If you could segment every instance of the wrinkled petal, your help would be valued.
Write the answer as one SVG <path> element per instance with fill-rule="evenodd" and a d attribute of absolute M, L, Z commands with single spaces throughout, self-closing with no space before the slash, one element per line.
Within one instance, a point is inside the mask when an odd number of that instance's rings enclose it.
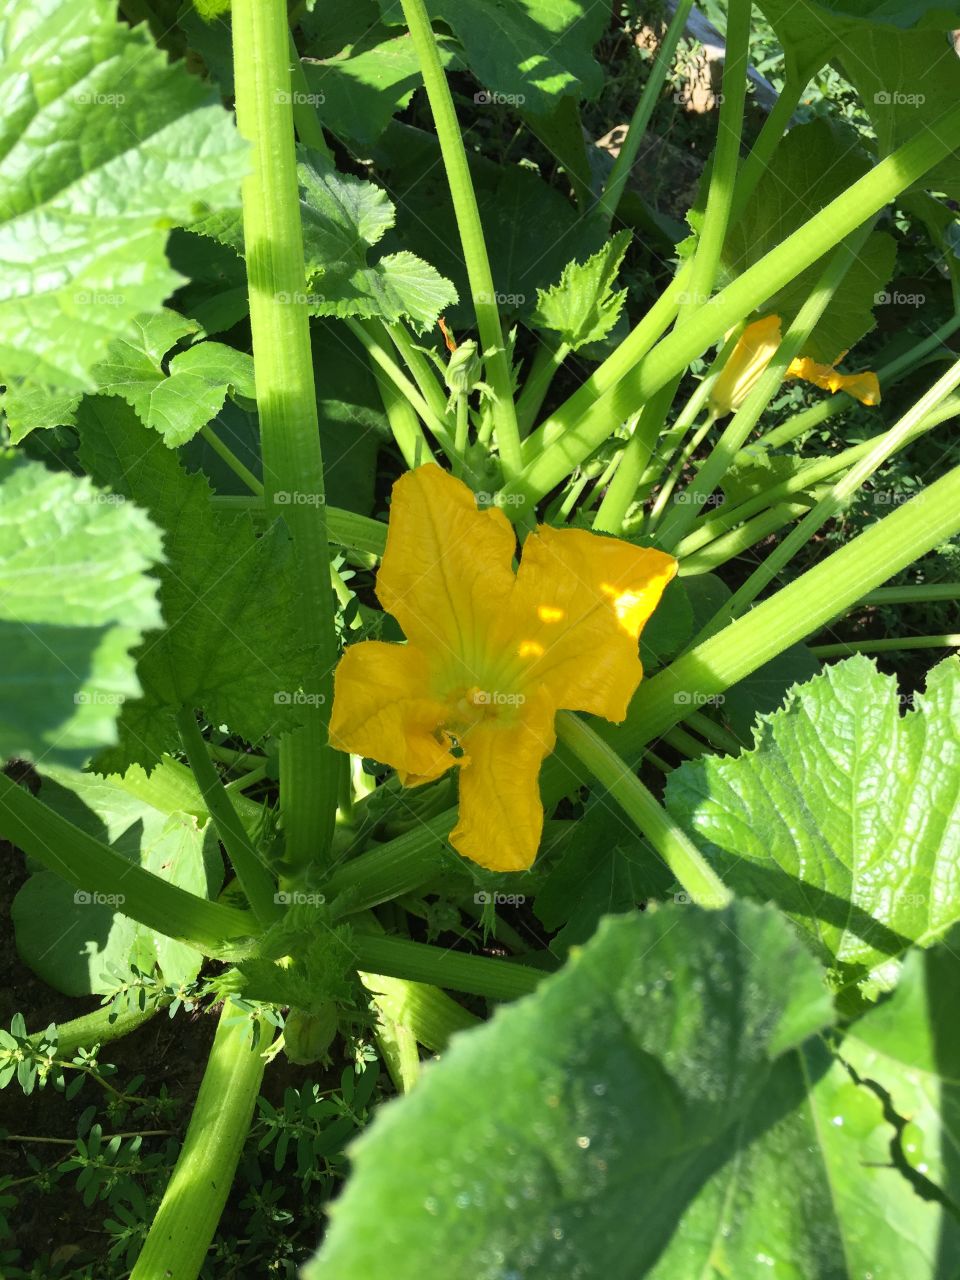
<path fill-rule="evenodd" d="M 414 785 L 440 776 L 456 762 L 449 752 L 449 740 L 441 730 L 445 715 L 445 705 L 430 694 L 428 658 L 414 646 L 366 640 L 347 647 L 335 671 L 334 699 L 329 730 L 329 741 L 336 749 L 361 755 L 395 767 L 403 785 Z"/>
<path fill-rule="evenodd" d="M 875 372 L 867 371 L 851 374 L 843 374 L 830 365 L 818 363 L 808 357 L 792 360 L 785 377 L 792 378 L 799 378 L 830 392 L 844 391 L 869 407 L 880 403 L 880 388 L 878 378 Z"/>
<path fill-rule="evenodd" d="M 541 763 L 555 746 L 554 707 L 545 690 L 534 691 L 511 716 L 494 716 L 470 729 L 463 742 L 465 752 L 459 777 L 460 794 L 458 823 L 449 840 L 460 853 L 492 871 L 517 871 L 529 867 L 535 859 L 543 828 L 543 813 L 538 780 Z"/>
<path fill-rule="evenodd" d="M 722 417 L 738 409 L 768 366 L 781 341 L 781 323 L 778 315 L 770 315 L 747 325 L 729 356 L 710 393 L 710 408 L 717 417 Z"/>
<path fill-rule="evenodd" d="M 493 617 L 504 607 L 513 587 L 512 561 L 516 543 L 513 529 L 502 512 L 494 508 L 479 511 L 472 490 L 436 465 L 428 464 L 405 474 L 394 484 L 385 551 L 375 587 L 383 608 L 397 619 L 408 639 L 428 650 L 436 650 L 439 659 L 461 660 L 470 668 L 476 668 L 475 651 Z"/>
<path fill-rule="evenodd" d="M 556 708 L 589 712 L 613 721 L 621 721 L 643 674 L 636 640 L 677 569 L 676 559 L 662 552 L 579 530 L 558 530 L 542 525 L 525 540 L 513 603 L 511 659 L 521 665 L 523 689 L 538 684 L 547 690 Z"/>

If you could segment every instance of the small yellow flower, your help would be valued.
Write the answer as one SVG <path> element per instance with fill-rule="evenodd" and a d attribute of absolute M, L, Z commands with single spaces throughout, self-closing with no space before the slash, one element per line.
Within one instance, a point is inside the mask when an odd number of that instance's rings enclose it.
<path fill-rule="evenodd" d="M 715 417 L 723 417 L 739 408 L 752 390 L 772 359 L 781 341 L 781 322 L 779 316 L 771 315 L 751 323 L 745 328 L 711 391 L 710 407 Z M 854 374 L 840 374 L 835 367 L 847 352 L 841 352 L 832 365 L 820 364 L 807 357 L 795 359 L 789 364 L 785 377 L 802 379 L 830 392 L 844 391 L 867 405 L 877 405 L 880 400 L 879 382 L 875 373 L 867 371 Z"/>
<path fill-rule="evenodd" d="M 459 769 L 459 821 L 450 838 L 457 850 L 486 868 L 503 871 L 524 869 L 533 863 L 544 823 L 537 779 L 542 761 L 555 746 L 554 717 L 558 709 L 588 712 L 619 723 L 643 675 L 636 640 L 678 566 L 671 555 L 583 531 L 540 526 L 525 539 L 519 571 L 514 573 L 515 533 L 507 518 L 497 509 L 478 510 L 474 496 L 466 485 L 431 463 L 406 474 L 394 486 L 386 547 L 376 583 L 378 598 L 407 634 L 406 645 L 367 640 L 348 647 L 336 670 L 330 741 L 337 748 L 393 765 L 404 785 L 414 786 L 439 777 L 453 766 Z"/>

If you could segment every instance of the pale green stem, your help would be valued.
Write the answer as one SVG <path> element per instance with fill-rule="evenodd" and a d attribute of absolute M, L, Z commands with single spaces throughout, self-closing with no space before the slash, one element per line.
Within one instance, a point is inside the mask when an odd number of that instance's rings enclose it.
<path fill-rule="evenodd" d="M 828 521 L 842 510 L 846 503 L 871 475 L 899 449 L 929 413 L 960 384 L 960 358 L 903 416 L 894 427 L 880 437 L 857 463 L 833 485 L 830 490 L 750 575 L 718 613 L 705 634 L 709 634 L 729 619 L 739 615 Z"/>
<path fill-rule="evenodd" d="M 890 637 L 874 640 L 856 640 L 820 645 L 811 646 L 811 652 L 818 658 L 843 657 L 855 653 L 878 653 L 931 648 L 953 648 L 960 647 L 960 633 L 929 636 Z"/>
<path fill-rule="evenodd" d="M 730 0 L 727 7 L 726 47 L 722 83 L 723 98 L 719 115 L 717 142 L 714 152 L 706 205 L 686 293 L 682 300 L 679 323 L 706 303 L 713 291 L 719 269 L 722 251 L 733 207 L 744 113 L 749 55 L 750 22 L 752 9 L 751 0 Z"/>
<path fill-rule="evenodd" d="M 263 484 L 216 434 L 211 423 L 201 427 L 200 435 L 255 496 L 262 498 L 264 493 L 264 488 Z"/>
<path fill-rule="evenodd" d="M 521 437 L 525 437 L 530 431 L 555 376 L 572 349 L 564 342 L 559 341 L 553 346 L 541 337 L 533 358 L 530 371 L 517 400 L 517 415 Z"/>
<path fill-rule="evenodd" d="M 303 707 L 303 726 L 280 739 L 280 797 L 287 866 L 295 873 L 327 856 L 336 814 L 336 763 L 326 738 L 337 652 L 324 500 L 324 483 L 308 316 L 305 303 L 291 300 L 303 294 L 305 274 L 293 124 L 288 23 L 285 0 L 233 0 L 232 13 L 237 124 L 241 134 L 251 145 L 251 173 L 243 181 L 242 191 L 250 315 L 261 438 L 266 510 L 272 519 L 278 512 L 274 497 L 281 492 L 306 492 L 315 500 L 284 506 L 283 515 L 293 540 L 299 583 L 299 605 L 306 639 L 316 648 L 309 691 L 315 697 Z"/>
<path fill-rule="evenodd" d="M 421 428 L 417 414 L 407 398 L 381 370 L 371 356 L 371 367 L 394 439 L 408 468 L 413 469 L 417 466 L 437 461 Z"/>
<path fill-rule="evenodd" d="M 858 606 L 881 606 L 899 604 L 922 603 L 960 599 L 960 581 L 931 584 L 920 584 L 908 586 L 881 588 L 866 595 L 858 602 Z"/>
<path fill-rule="evenodd" d="M 649 534 L 656 529 L 684 467 L 716 422 L 715 414 L 710 413 L 681 452 L 670 470 L 650 511 L 645 530 Z M 680 496 L 681 498 L 688 498 L 688 491 Z"/>
<path fill-rule="evenodd" d="M 423 78 L 435 125 L 454 209 L 478 325 L 487 378 L 493 390 L 496 437 L 505 474 L 509 477 L 518 474 L 522 466 L 520 437 L 513 395 L 511 369 L 501 324 L 481 220 L 461 134 L 449 87 L 439 56 L 435 38 L 423 0 L 400 0 Z"/>
<path fill-rule="evenodd" d="M 645 85 L 632 117 L 626 134 L 597 204 L 597 212 L 605 230 L 609 230 L 653 112 L 658 102 L 670 66 L 693 4 L 693 0 L 679 0 L 676 10 L 660 43 Z"/>
<path fill-rule="evenodd" d="M 873 449 L 879 437 L 874 437 L 839 453 L 815 459 L 784 481 L 727 510 L 723 509 L 711 520 L 705 521 L 679 543 L 676 549 L 677 558 L 688 557 L 702 547 L 757 513 L 797 493 L 819 493 L 821 482 L 859 461 Z M 896 449 L 901 450 L 940 423 L 960 414 L 960 398 L 952 398 L 927 415 L 905 436 L 900 439 Z"/>
<path fill-rule="evenodd" d="M 5 776 L 0 773 L 0 836 L 84 893 L 118 898 L 118 911 L 155 932 L 186 942 L 209 956 L 223 957 L 246 949 L 258 925 L 253 914 L 202 899 L 133 863 L 121 854 L 80 829 Z"/>
<path fill-rule="evenodd" d="M 549 418 L 550 448 L 545 448 L 549 425 L 544 424 L 528 441 L 533 459 L 519 476 L 505 487 L 508 495 L 518 494 L 533 504 L 571 473 L 622 423 L 666 383 L 746 315 L 870 219 L 893 198 L 925 174 L 949 152 L 960 120 L 960 103 L 945 114 L 936 127 L 914 135 L 714 297 L 638 362 L 629 338 L 607 362 L 603 379 L 614 384 L 597 399 L 597 375 Z"/>
<path fill-rule="evenodd" d="M 676 504 L 665 519 L 660 534 L 661 545 L 668 550 L 674 548 L 695 523 L 706 499 L 715 489 L 780 386 L 789 365 L 800 352 L 854 262 L 871 229 L 872 224 L 859 228 L 832 254 L 816 285 L 788 329 L 772 359 L 743 404 L 736 412 L 685 492 L 687 500 L 684 504 Z"/>
<path fill-rule="evenodd" d="M 143 1247 L 129 1280 L 161 1280 L 164 1276 L 182 1280 L 195 1280 L 204 1264 L 232 1184 L 249 1130 L 265 1067 L 263 1054 L 251 1045 L 249 1024 L 244 1020 L 233 1022 L 239 1011 L 228 1002 L 224 1005 L 201 1085 L 178 1159 Z"/>
<path fill-rule="evenodd" d="M 732 895 L 682 829 L 663 808 L 620 756 L 581 719 L 568 711 L 557 714 L 557 735 L 602 785 L 647 838 L 694 901 L 705 907 L 722 907 L 731 901 Z"/>
<path fill-rule="evenodd" d="M 177 725 L 187 757 L 220 840 L 227 852 L 248 902 L 261 925 L 267 927 L 284 913 L 276 901 L 277 886 L 274 877 L 260 856 L 240 819 L 212 761 L 192 708 L 184 708 L 177 716 Z"/>
<path fill-rule="evenodd" d="M 434 412 L 414 384 L 406 376 L 379 340 L 375 326 L 348 316 L 345 322 L 377 367 L 405 397 L 451 459 L 456 457 L 455 443 L 446 421 Z"/>
<path fill-rule="evenodd" d="M 704 548 L 680 561 L 679 576 L 686 577 L 714 571 L 719 566 L 739 556 L 809 511 L 811 503 L 804 501 L 779 504 L 765 510 L 729 533 L 712 541 Z"/>

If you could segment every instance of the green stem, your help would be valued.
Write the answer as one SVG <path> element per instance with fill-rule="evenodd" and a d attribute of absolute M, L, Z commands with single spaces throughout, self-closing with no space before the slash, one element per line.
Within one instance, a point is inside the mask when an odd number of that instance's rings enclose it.
<path fill-rule="evenodd" d="M 833 253 L 819 277 L 815 286 L 790 325 L 776 352 L 745 401 L 735 413 L 685 492 L 686 503 L 675 505 L 664 521 L 660 534 L 661 546 L 673 550 L 696 522 L 705 500 L 715 489 L 732 464 L 733 460 L 782 384 L 783 378 L 792 360 L 799 355 L 847 273 L 854 263 L 872 227 L 872 222 L 855 230 Z"/>
<path fill-rule="evenodd" d="M 685 716 L 685 709 L 697 698 L 721 693 L 794 644 L 817 631 L 867 594 L 960 529 L 960 467 L 956 467 L 916 497 L 880 520 L 719 633 L 702 642 L 639 687 L 623 726 L 603 732 L 625 759 L 636 758 L 644 746 Z"/>
<path fill-rule="evenodd" d="M 507 493 L 523 495 L 530 504 L 538 501 L 596 449 L 616 427 L 733 326 L 863 224 L 948 154 L 960 122 L 960 104 L 944 114 L 936 129 L 918 133 L 873 168 L 703 306 L 637 362 L 635 331 L 589 380 L 528 439 L 531 460 L 520 476 L 507 483 Z M 607 383 L 609 389 L 596 396 L 597 382 Z"/>
<path fill-rule="evenodd" d="M 560 341 L 553 345 L 541 338 L 534 355 L 529 373 L 517 401 L 517 414 L 521 437 L 526 437 L 534 423 L 555 376 L 572 349 L 564 342 Z"/>
<path fill-rule="evenodd" d="M 694 0 L 679 0 L 676 10 L 660 43 L 644 89 L 634 111 L 626 134 L 597 204 L 597 213 L 604 230 L 608 233 L 656 105 Z"/>
<path fill-rule="evenodd" d="M 875 437 L 835 454 L 815 459 L 784 481 L 727 510 L 722 509 L 717 516 L 708 521 L 704 521 L 678 544 L 675 552 L 680 559 L 687 557 L 731 528 L 770 506 L 799 493 L 811 493 L 821 482 L 855 464 L 873 449 L 880 437 Z M 960 398 L 953 397 L 927 415 L 908 433 L 898 441 L 897 450 L 902 449 L 940 423 L 960 414 Z"/>
<path fill-rule="evenodd" d="M 70 1059 L 82 1048 L 89 1049 L 121 1039 L 155 1017 L 162 1006 L 151 1001 L 142 1009 L 136 1007 L 122 1010 L 111 1020 L 111 1006 L 105 1006 L 71 1020 L 56 1024 L 57 1052 L 61 1058 Z M 34 1045 L 39 1045 L 45 1034 L 44 1030 L 32 1034 L 29 1038 Z"/>
<path fill-rule="evenodd" d="M 251 1045 L 249 1023 L 233 1021 L 238 1011 L 228 1002 L 224 1005 L 194 1109 L 177 1162 L 143 1247 L 129 1280 L 158 1280 L 162 1277 L 174 1277 L 178 1280 L 196 1280 L 205 1261 L 230 1190 L 249 1130 L 265 1067 L 264 1056 Z"/>
<path fill-rule="evenodd" d="M 258 854 L 240 819 L 212 761 L 192 708 L 184 708 L 177 715 L 178 730 L 189 762 L 221 842 L 226 850 L 248 902 L 261 925 L 266 928 L 284 913 L 275 900 L 277 887 L 273 876 Z"/>
<path fill-rule="evenodd" d="M 8 778 L 0 774 L 0 831 L 3 837 L 85 894 L 117 896 L 122 914 L 165 936 L 180 940 L 211 956 L 222 958 L 239 951 L 245 951 L 256 928 L 256 919 L 249 913 L 202 899 L 142 868 L 78 828 Z"/>
<path fill-rule="evenodd" d="M 663 808 L 620 756 L 580 718 L 568 712 L 559 712 L 557 718 L 557 735 L 617 802 L 647 838 L 694 901 L 705 907 L 722 907 L 731 901 L 732 895 L 685 833 Z"/>
<path fill-rule="evenodd" d="M 739 465 L 747 465 L 755 460 L 757 451 L 779 447 L 794 440 L 857 403 L 856 399 L 844 392 L 837 392 L 795 415 L 779 426 L 760 437 L 739 453 L 734 461 Z M 944 345 L 946 339 L 960 327 L 960 313 L 951 317 L 926 338 L 877 370 L 877 376 L 884 394 L 907 373 L 917 368 L 927 355 L 939 348 L 943 348 L 943 354 L 952 357 L 954 353 Z"/>
<path fill-rule="evenodd" d="M 302 144 L 319 153 L 332 162 L 334 158 L 326 140 L 318 113 L 311 99 L 311 92 L 291 30 L 288 40 L 292 94 L 292 115 L 296 134 Z"/>
<path fill-rule="evenodd" d="M 665 417 L 673 398 L 675 384 L 671 383 L 657 393 L 635 418 L 633 429 L 624 448 L 619 465 L 601 503 L 593 522 L 594 532 L 622 533 L 627 513 L 636 497 L 641 478 L 651 458 L 654 448 L 663 428 Z"/>
<path fill-rule="evenodd" d="M 855 465 L 832 486 L 791 532 L 748 577 L 721 609 L 710 625 L 710 629 L 741 613 L 829 520 L 841 511 L 849 499 L 876 470 L 898 450 L 923 421 L 960 383 L 960 359 L 911 407 L 895 426 L 881 436 Z"/>
<path fill-rule="evenodd" d="M 678 456 L 663 482 L 662 486 L 650 511 L 645 528 L 648 534 L 656 529 L 685 466 L 712 428 L 716 420 L 714 415 L 710 413 Z M 680 496 L 688 498 L 689 490 Z"/>
<path fill-rule="evenodd" d="M 356 933 L 351 942 L 360 970 L 502 1000 L 509 1000 L 531 993 L 547 974 L 543 971 L 517 962 L 510 962 L 448 950 L 398 938 Z"/>
<path fill-rule="evenodd" d="M 393 436 L 408 468 L 413 469 L 426 463 L 437 462 L 422 430 L 416 413 L 410 402 L 384 374 L 371 355 L 370 364 Z"/>
<path fill-rule="evenodd" d="M 335 820 L 337 774 L 334 751 L 327 743 L 327 727 L 332 699 L 332 674 L 338 653 L 329 576 L 323 469 L 306 303 L 288 300 L 303 296 L 305 275 L 292 112 L 289 40 L 285 0 L 233 0 L 232 13 L 237 124 L 240 132 L 252 145 L 252 167 L 241 188 L 250 310 L 267 512 L 273 517 L 277 493 L 303 491 L 314 495 L 315 502 L 291 504 L 283 513 L 293 540 L 298 571 L 301 614 L 305 636 L 316 649 L 315 676 L 308 692 L 315 695 L 304 708 L 304 725 L 281 739 L 281 806 L 287 866 L 299 870 L 327 856 Z"/>
<path fill-rule="evenodd" d="M 369 357 L 407 400 L 430 430 L 449 458 L 454 461 L 457 456 L 453 437 L 445 420 L 436 414 L 413 383 L 406 376 L 379 339 L 378 326 L 374 323 L 349 317 L 344 321 L 367 353 Z"/>
<path fill-rule="evenodd" d="M 435 415 L 447 424 L 449 432 L 449 415 L 447 409 L 447 395 L 436 376 L 436 372 L 424 352 L 417 347 L 404 324 L 401 321 L 383 328 L 395 346 L 410 371 L 421 394 Z M 374 332 L 379 322 L 371 322 L 368 332 Z"/>
<path fill-rule="evenodd" d="M 729 533 L 712 541 L 703 549 L 681 560 L 679 572 L 682 577 L 693 576 L 712 571 L 732 559 L 741 555 L 800 516 L 806 515 L 810 508 L 809 502 L 799 502 L 778 504 L 765 510 Z"/>
<path fill-rule="evenodd" d="M 751 0 L 730 0 L 727 9 L 726 47 L 722 83 L 723 97 L 719 115 L 717 141 L 713 158 L 706 205 L 686 294 L 682 302 L 680 323 L 705 303 L 713 292 L 720 264 L 721 255 L 733 207 L 745 104 L 752 5 Z"/>
<path fill-rule="evenodd" d="M 255 496 L 262 498 L 264 493 L 264 487 L 262 483 L 215 433 L 211 424 L 206 424 L 201 429 L 200 435 Z"/>
<path fill-rule="evenodd" d="M 433 116 L 454 209 L 475 310 L 488 379 L 495 395 L 494 408 L 497 440 L 505 474 L 514 477 L 522 468 L 520 435 L 513 396 L 511 370 L 501 324 L 483 230 L 463 142 L 451 94 L 439 56 L 435 38 L 423 0 L 400 0 L 420 67 Z"/>
<path fill-rule="evenodd" d="M 869 606 L 916 603 L 960 599 L 960 581 L 932 584 L 921 584 L 910 586 L 881 588 L 866 595 L 858 602 L 858 606 Z"/>
<path fill-rule="evenodd" d="M 480 1024 L 480 1020 L 436 987 L 377 974 L 361 973 L 361 979 L 365 987 L 375 994 L 377 1005 L 386 1016 L 408 1028 L 419 1042 L 432 1052 L 439 1052 L 446 1048 L 450 1038 L 455 1032 L 470 1029 Z"/>
<path fill-rule="evenodd" d="M 823 645 L 811 646 L 811 651 L 817 658 L 842 657 L 857 653 L 880 653 L 916 649 L 960 647 L 960 633 L 927 636 L 891 637 L 874 640 L 854 640 Z"/>

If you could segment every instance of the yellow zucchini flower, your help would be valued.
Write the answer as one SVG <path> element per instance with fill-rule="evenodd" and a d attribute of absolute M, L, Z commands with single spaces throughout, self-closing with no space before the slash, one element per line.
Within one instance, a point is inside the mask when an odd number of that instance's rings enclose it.
<path fill-rule="evenodd" d="M 459 769 L 459 820 L 449 840 L 460 853 L 490 870 L 522 870 L 534 862 L 544 823 L 537 777 L 543 760 L 555 748 L 554 713 L 560 709 L 591 713 L 616 722 L 622 721 L 642 675 L 637 643 L 641 630 L 676 571 L 676 561 L 665 553 L 579 530 L 540 526 L 526 538 L 518 571 L 514 573 L 515 531 L 497 508 L 479 509 L 469 487 L 432 463 L 405 474 L 394 486 L 386 546 L 376 584 L 378 599 L 404 630 L 407 644 L 365 641 L 348 646 L 336 670 L 330 737 L 332 746 L 392 765 L 406 787 L 436 779 L 453 767 Z"/>
<path fill-rule="evenodd" d="M 739 408 L 752 390 L 772 359 L 781 341 L 781 322 L 779 316 L 771 315 L 747 325 L 711 390 L 710 407 L 715 417 L 723 417 Z M 832 365 L 818 363 L 808 357 L 794 359 L 787 368 L 785 378 L 799 378 L 830 392 L 844 391 L 867 405 L 877 405 L 881 399 L 877 374 L 869 371 L 852 374 L 839 373 L 835 367 L 847 352 L 841 352 Z"/>

